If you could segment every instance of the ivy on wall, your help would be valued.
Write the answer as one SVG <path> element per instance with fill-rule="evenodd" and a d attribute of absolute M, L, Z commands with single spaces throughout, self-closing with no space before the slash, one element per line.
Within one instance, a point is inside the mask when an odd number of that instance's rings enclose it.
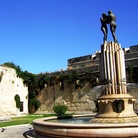
<path fill-rule="evenodd" d="M 20 97 L 17 93 L 14 98 L 14 99 L 16 103 L 16 108 L 18 108 L 19 110 L 20 106 Z"/>

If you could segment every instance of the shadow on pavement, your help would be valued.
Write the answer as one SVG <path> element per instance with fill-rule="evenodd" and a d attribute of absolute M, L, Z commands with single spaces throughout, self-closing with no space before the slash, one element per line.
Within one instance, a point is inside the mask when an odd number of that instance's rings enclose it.
<path fill-rule="evenodd" d="M 23 133 L 23 136 L 26 138 L 35 138 L 35 133 L 33 129 L 31 129 Z"/>

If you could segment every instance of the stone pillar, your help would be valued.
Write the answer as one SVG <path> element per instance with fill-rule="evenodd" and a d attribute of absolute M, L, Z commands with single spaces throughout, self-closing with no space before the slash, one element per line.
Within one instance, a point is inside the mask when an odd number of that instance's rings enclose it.
<path fill-rule="evenodd" d="M 100 69 L 101 81 L 107 86 L 102 94 L 104 95 L 104 94 L 108 95 L 109 94 L 126 94 L 126 79 L 124 55 L 123 51 L 120 45 L 121 44 L 119 44 L 112 42 L 105 42 L 101 47 L 100 64 Z"/>

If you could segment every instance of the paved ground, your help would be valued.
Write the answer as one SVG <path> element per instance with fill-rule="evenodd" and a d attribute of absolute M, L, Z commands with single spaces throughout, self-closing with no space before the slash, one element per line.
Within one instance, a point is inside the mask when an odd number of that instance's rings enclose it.
<path fill-rule="evenodd" d="M 32 129 L 32 125 L 26 124 L 27 125 L 23 125 L 13 126 L 0 128 L 0 138 L 27 138 L 25 137 L 26 133 L 29 133 L 27 132 L 31 133 L 33 128 Z"/>

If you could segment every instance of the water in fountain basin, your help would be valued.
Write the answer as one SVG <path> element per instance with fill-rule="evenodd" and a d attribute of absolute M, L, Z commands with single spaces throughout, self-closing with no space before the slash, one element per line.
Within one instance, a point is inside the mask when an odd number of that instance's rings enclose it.
<path fill-rule="evenodd" d="M 84 123 L 88 124 L 86 123 L 91 123 L 90 120 L 95 117 L 93 116 L 89 116 L 85 117 L 78 117 L 68 118 L 62 119 L 58 119 L 44 120 L 47 121 L 59 123 L 66 123 L 75 124 L 73 123 L 80 124 L 86 124 Z"/>

